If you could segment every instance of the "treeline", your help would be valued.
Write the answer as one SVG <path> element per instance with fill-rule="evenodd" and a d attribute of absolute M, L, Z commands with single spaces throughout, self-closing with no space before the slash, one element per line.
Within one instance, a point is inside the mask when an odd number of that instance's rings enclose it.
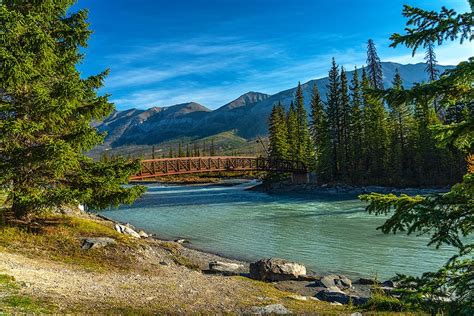
<path fill-rule="evenodd" d="M 339 67 L 333 57 L 327 88 L 326 102 L 323 102 L 316 84 L 312 88 L 310 120 L 305 110 L 302 87 L 298 85 L 295 98 L 288 111 L 280 104 L 273 107 L 269 123 L 270 145 L 270 156 L 276 158 L 300 160 L 306 163 L 311 170 L 315 171 L 320 182 L 341 182 L 358 185 L 373 184 L 402 186 L 411 185 L 444 185 L 453 183 L 460 179 L 465 169 L 465 165 L 461 154 L 452 149 L 440 148 L 436 147 L 435 133 L 429 127 L 441 123 L 447 123 L 459 120 L 464 106 L 458 105 L 458 111 L 442 112 L 437 109 L 436 100 L 428 99 L 422 102 L 413 103 L 393 104 L 378 96 L 376 91 L 384 89 L 382 67 L 373 40 L 368 40 L 367 65 L 360 70 L 355 68 L 352 78 L 348 78 L 345 67 Z M 436 68 L 436 56 L 433 50 L 433 45 L 428 45 L 426 56 L 426 69 L 430 81 L 436 80 L 439 74 Z M 404 87 L 398 69 L 392 81 L 392 89 L 402 91 Z"/>

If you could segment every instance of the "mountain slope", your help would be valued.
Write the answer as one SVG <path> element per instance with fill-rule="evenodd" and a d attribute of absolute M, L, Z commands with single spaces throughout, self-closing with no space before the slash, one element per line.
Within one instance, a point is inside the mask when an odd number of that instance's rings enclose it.
<path fill-rule="evenodd" d="M 267 135 L 267 122 L 273 105 L 280 102 L 287 108 L 294 98 L 296 87 L 272 95 L 256 92 L 249 92 L 213 111 L 197 103 L 192 102 L 166 107 L 154 107 L 147 110 L 139 110 L 135 109 L 114 112 L 111 116 L 98 125 L 99 130 L 109 132 L 106 141 L 106 146 L 118 146 L 135 144 L 139 145 L 154 144 L 183 137 L 189 137 L 193 139 L 197 139 L 228 131 L 235 130 L 238 136 L 251 139 L 259 135 Z M 390 86 L 397 68 L 407 89 L 415 83 L 428 80 L 424 63 L 404 65 L 390 62 L 382 62 L 385 88 Z M 303 93 L 306 107 L 309 113 L 311 93 L 313 85 L 317 86 L 324 101 L 326 96 L 328 77 L 312 80 L 302 84 Z M 452 66 L 438 66 L 441 73 Z M 353 71 L 348 71 L 349 81 L 353 75 Z"/>

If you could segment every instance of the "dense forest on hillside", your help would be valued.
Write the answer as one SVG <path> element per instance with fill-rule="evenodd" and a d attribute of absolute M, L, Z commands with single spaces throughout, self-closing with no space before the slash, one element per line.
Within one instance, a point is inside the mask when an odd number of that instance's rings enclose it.
<path fill-rule="evenodd" d="M 459 122 L 472 113 L 473 109 L 472 104 L 461 103 L 446 110 L 439 107 L 437 100 L 428 98 L 414 102 L 390 102 L 373 92 L 384 89 L 382 67 L 373 41 L 369 39 L 367 47 L 367 65 L 360 70 L 356 68 L 351 79 L 343 67 L 339 67 L 333 58 L 327 89 L 326 102 L 321 98 L 318 88 L 315 84 L 312 91 L 310 121 L 305 110 L 301 84 L 297 89 L 294 101 L 287 112 L 281 104 L 274 105 L 269 123 L 270 157 L 277 159 L 292 159 L 305 162 L 311 171 L 315 171 L 320 183 L 340 182 L 357 185 L 375 184 L 401 186 L 441 186 L 451 184 L 460 180 L 465 171 L 465 162 L 462 154 L 455 147 L 441 148 L 437 146 L 436 133 L 429 127 L 440 123 L 447 124 Z M 426 47 L 426 70 L 431 82 L 439 78 L 440 74 L 436 66 L 437 62 L 433 44 Z M 394 76 L 392 90 L 405 91 L 401 76 L 397 71 Z"/>

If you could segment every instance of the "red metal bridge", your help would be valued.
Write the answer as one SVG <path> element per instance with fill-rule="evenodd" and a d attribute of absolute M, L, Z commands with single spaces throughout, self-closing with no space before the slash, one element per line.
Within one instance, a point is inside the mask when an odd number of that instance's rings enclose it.
<path fill-rule="evenodd" d="M 215 157 L 190 157 L 168 158 L 145 160 L 141 160 L 141 169 L 140 173 L 131 177 L 130 180 L 134 181 L 147 180 L 152 180 L 153 178 L 171 175 L 198 173 L 218 172 L 227 171 L 269 171 L 290 173 L 297 174 L 307 174 L 307 167 L 301 161 L 286 160 L 255 157 L 213 156 Z"/>

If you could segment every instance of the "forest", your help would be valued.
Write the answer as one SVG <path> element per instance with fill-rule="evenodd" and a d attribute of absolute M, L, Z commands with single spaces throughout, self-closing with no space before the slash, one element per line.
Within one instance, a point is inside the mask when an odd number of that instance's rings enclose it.
<path fill-rule="evenodd" d="M 352 78 L 348 78 L 346 70 L 338 66 L 334 58 L 329 73 L 329 81 L 325 103 L 315 84 L 312 91 L 309 119 L 305 107 L 301 84 L 298 85 L 294 101 L 287 112 L 282 104 L 278 104 L 273 107 L 269 122 L 270 156 L 275 159 L 292 159 L 304 162 L 311 171 L 315 171 L 319 182 L 324 183 L 338 182 L 355 185 L 426 186 L 445 186 L 459 181 L 466 170 L 465 157 L 453 146 L 442 148 L 437 144 L 436 133 L 431 127 L 440 124 L 459 123 L 473 113 L 472 103 L 460 103 L 448 108 L 442 108 L 436 98 L 419 99 L 414 102 L 391 102 L 376 92 L 384 89 L 382 68 L 373 40 L 369 40 L 367 46 L 367 65 L 359 69 L 355 68 Z M 430 83 L 440 78 L 433 42 L 426 45 L 426 70 Z M 392 90 L 405 91 L 404 84 L 398 71 L 392 80 Z M 415 88 L 421 86 L 426 83 L 415 83 Z"/>

